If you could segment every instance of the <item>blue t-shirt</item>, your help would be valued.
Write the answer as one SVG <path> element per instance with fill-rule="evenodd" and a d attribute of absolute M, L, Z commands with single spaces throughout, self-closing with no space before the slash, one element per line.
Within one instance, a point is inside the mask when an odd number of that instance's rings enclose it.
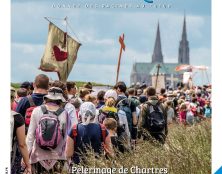
<path fill-rule="evenodd" d="M 205 108 L 204 106 L 204 113 L 205 117 L 210 118 L 211 118 L 212 111 L 211 107 L 206 106 Z"/>
<path fill-rule="evenodd" d="M 16 112 L 20 113 L 24 118 L 25 116 L 26 111 L 30 106 L 30 105 L 29 101 L 27 97 L 25 97 L 21 99 L 18 104 L 16 108 Z M 35 105 L 38 106 L 42 105 L 43 101 L 43 98 L 46 94 L 33 93 L 31 96 Z"/>
<path fill-rule="evenodd" d="M 75 150 L 73 158 L 74 163 L 78 164 L 80 162 L 80 157 L 82 157 L 85 155 L 80 155 L 80 152 L 84 153 L 88 150 L 87 149 L 89 150 L 89 147 L 90 145 L 96 154 L 101 154 L 102 150 L 102 144 L 103 140 L 102 135 L 102 130 L 100 125 L 95 123 L 90 123 L 87 125 L 79 124 L 78 123 L 77 128 L 76 147 L 74 147 Z M 68 135 L 75 141 L 73 133 L 73 128 L 72 128 L 69 133 Z M 108 131 L 106 129 L 106 136 L 108 135 Z M 84 159 L 81 158 L 83 161 Z"/>

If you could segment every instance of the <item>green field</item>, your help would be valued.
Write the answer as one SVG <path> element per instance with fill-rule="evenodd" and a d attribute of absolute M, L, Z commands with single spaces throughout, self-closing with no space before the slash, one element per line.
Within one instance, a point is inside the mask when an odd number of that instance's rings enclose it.
<path fill-rule="evenodd" d="M 77 85 L 77 87 L 81 87 L 86 83 L 88 82 L 76 81 L 75 82 Z M 91 82 L 93 86 L 111 86 L 109 85 L 104 84 L 93 82 Z M 17 89 L 20 87 L 21 83 L 11 83 L 11 86 Z"/>

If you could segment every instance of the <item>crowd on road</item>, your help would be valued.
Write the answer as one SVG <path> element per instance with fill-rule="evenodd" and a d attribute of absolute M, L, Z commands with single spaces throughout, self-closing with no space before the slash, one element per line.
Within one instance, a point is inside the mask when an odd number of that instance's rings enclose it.
<path fill-rule="evenodd" d="M 57 80 L 50 82 L 48 77 L 44 74 L 40 74 L 35 77 L 33 84 L 27 81 L 22 83 L 19 89 L 11 88 L 11 116 L 10 120 L 11 130 L 11 174 L 26 173 L 34 174 L 47 173 L 59 173 L 69 170 L 71 166 L 82 164 L 87 160 L 87 150 L 92 149 L 97 157 L 103 153 L 109 161 L 118 158 L 119 153 L 133 152 L 137 145 L 138 140 L 145 141 L 154 141 L 164 145 L 167 138 L 168 132 L 174 124 L 179 124 L 185 128 L 206 120 L 211 120 L 212 111 L 211 104 L 211 85 L 197 86 L 188 87 L 185 84 L 179 83 L 176 88 L 159 89 L 158 93 L 154 87 L 143 84 L 136 83 L 127 88 L 126 84 L 121 81 L 117 82 L 113 88 L 106 91 L 100 91 L 95 95 L 93 95 L 93 85 L 89 82 L 78 88 L 75 82 L 69 81 L 65 83 Z"/>

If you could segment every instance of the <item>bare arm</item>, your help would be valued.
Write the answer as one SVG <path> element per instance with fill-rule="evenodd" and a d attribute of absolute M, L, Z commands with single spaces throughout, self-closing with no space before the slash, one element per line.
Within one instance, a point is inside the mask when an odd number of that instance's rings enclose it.
<path fill-rule="evenodd" d="M 29 155 L 27 147 L 25 140 L 25 125 L 21 126 L 16 129 L 16 134 L 18 141 L 18 145 L 20 150 L 25 164 L 28 170 L 29 168 L 31 171 L 31 166 L 29 162 Z"/>
<path fill-rule="evenodd" d="M 134 112 L 132 113 L 133 119 L 133 125 L 137 125 L 137 119 L 136 112 Z"/>
<path fill-rule="evenodd" d="M 74 140 L 69 136 L 67 136 L 66 147 L 65 151 L 66 155 L 67 160 L 68 159 L 72 157 L 74 153 Z"/>

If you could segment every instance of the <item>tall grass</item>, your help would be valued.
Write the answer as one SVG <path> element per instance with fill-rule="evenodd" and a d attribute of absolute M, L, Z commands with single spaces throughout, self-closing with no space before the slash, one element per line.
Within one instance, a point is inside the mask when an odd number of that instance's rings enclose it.
<path fill-rule="evenodd" d="M 169 132 L 166 143 L 163 147 L 157 143 L 154 143 L 139 141 L 136 150 L 132 152 L 125 154 L 121 154 L 118 158 L 111 160 L 107 160 L 103 157 L 96 159 L 92 154 L 87 157 L 87 167 L 108 168 L 121 168 L 122 166 L 129 169 L 134 166 L 138 166 L 140 168 L 167 168 L 168 173 L 173 174 L 206 174 L 211 173 L 211 125 L 210 121 L 205 121 L 197 125 L 190 127 L 184 127 L 180 125 L 173 125 L 169 128 Z"/>

